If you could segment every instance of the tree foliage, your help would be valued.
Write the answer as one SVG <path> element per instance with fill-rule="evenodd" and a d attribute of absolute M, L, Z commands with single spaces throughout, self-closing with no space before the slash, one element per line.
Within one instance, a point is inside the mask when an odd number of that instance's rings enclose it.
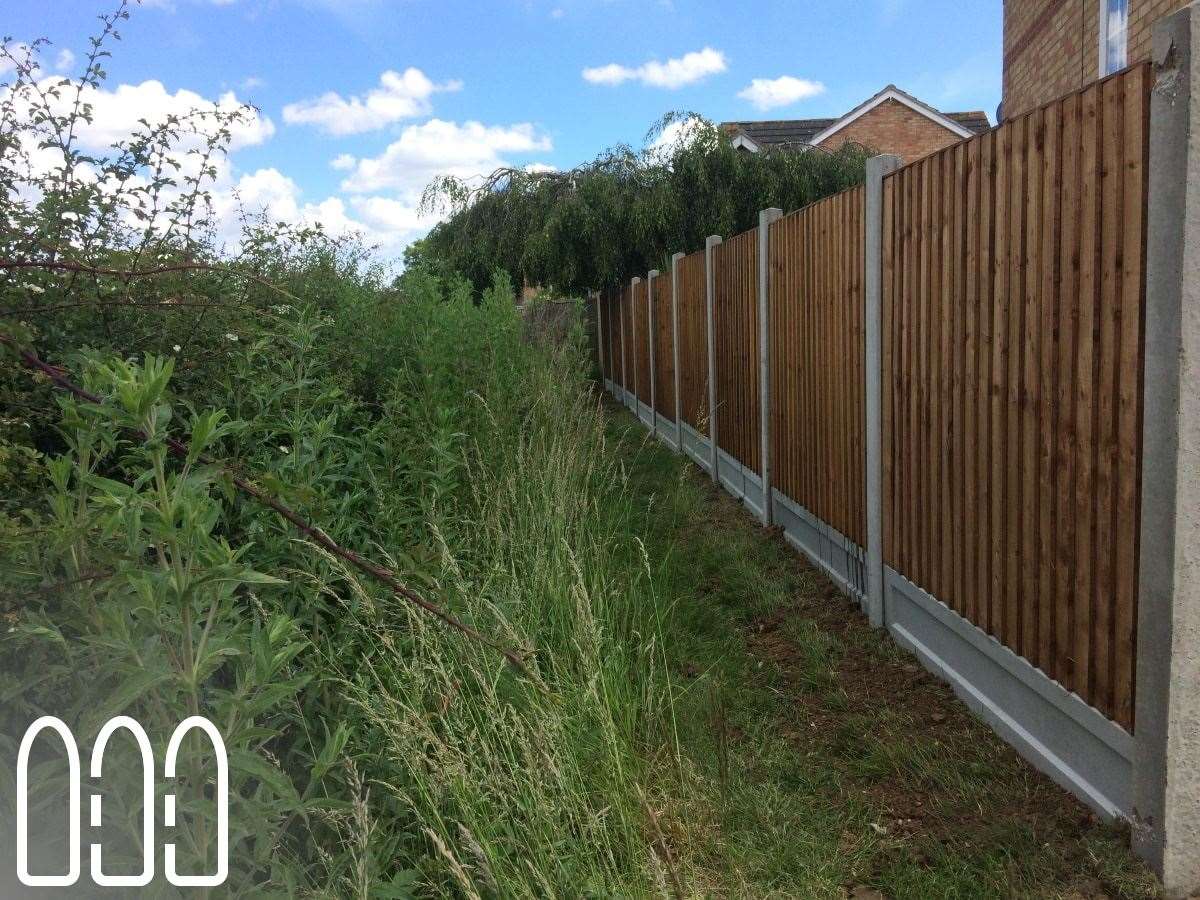
<path fill-rule="evenodd" d="M 863 181 L 868 151 L 852 144 L 835 151 L 777 149 L 754 154 L 734 148 L 727 133 L 693 113 L 675 113 L 665 116 L 647 135 L 648 146 L 640 152 L 621 144 L 602 153 L 594 160 L 566 172 L 536 172 L 502 167 L 477 183 L 449 176 L 435 181 L 425 192 L 426 209 L 449 209 L 452 217 L 435 228 L 410 262 L 433 258 L 484 285 L 498 267 L 527 282 L 574 293 L 599 288 L 655 268 L 666 270 L 673 252 L 699 249 L 709 234 L 731 235 L 755 226 L 760 209 L 775 206 L 790 212 Z"/>

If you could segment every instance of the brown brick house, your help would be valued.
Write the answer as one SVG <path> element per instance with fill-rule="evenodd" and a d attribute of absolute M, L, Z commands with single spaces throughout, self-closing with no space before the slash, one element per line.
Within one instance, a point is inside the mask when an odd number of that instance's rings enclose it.
<path fill-rule="evenodd" d="M 1005 119 L 1026 112 L 1106 75 L 1147 58 L 1151 48 L 1151 28 L 1157 20 L 1189 4 L 1190 0 L 1003 0 L 1003 101 L 1000 116 Z"/>
<path fill-rule="evenodd" d="M 767 148 L 797 148 L 812 146 L 834 149 L 851 142 L 885 153 L 896 154 L 906 161 L 915 160 L 989 128 L 988 116 L 982 111 L 943 113 L 893 85 L 889 86 L 839 118 L 726 122 L 720 127 L 732 137 L 734 145 L 749 152 L 758 152 Z"/>

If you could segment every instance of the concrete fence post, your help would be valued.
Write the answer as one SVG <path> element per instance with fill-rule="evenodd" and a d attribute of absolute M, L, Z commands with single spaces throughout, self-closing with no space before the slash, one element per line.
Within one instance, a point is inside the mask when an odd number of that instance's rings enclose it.
<path fill-rule="evenodd" d="M 658 376 L 656 364 L 657 329 L 657 318 L 654 300 L 654 282 L 660 274 L 659 270 L 653 269 L 648 272 L 646 292 L 649 354 L 650 382 L 651 432 L 657 434 L 657 384 Z"/>
<path fill-rule="evenodd" d="M 1160 874 L 1169 897 L 1183 897 L 1200 888 L 1200 142 L 1200 6 L 1192 5 L 1158 22 L 1153 31 L 1154 84 L 1150 104 L 1142 485 L 1137 640 L 1133 848 Z"/>
<path fill-rule="evenodd" d="M 714 314 L 715 306 L 715 248 L 723 241 L 719 235 L 711 235 L 706 238 L 705 249 L 708 371 L 708 420 L 709 428 L 711 477 L 719 487 L 719 478 L 718 419 L 716 405 L 716 363 Z"/>
<path fill-rule="evenodd" d="M 636 286 L 641 284 L 642 278 L 634 276 L 630 282 L 630 301 L 631 331 L 631 345 L 630 349 L 633 370 L 632 379 L 633 391 L 632 389 L 631 408 L 640 420 L 640 413 L 638 391 L 639 383 L 637 359 L 638 341 L 637 323 L 638 319 L 635 308 L 636 298 Z"/>
<path fill-rule="evenodd" d="M 683 454 L 681 383 L 679 360 L 679 327 L 678 304 L 679 278 L 679 261 L 684 258 L 685 254 L 677 251 L 672 257 L 671 262 L 672 289 L 671 300 L 672 307 L 673 365 L 676 433 L 677 447 L 679 452 Z"/>
<path fill-rule="evenodd" d="M 773 512 L 771 450 L 771 397 L 770 382 L 771 366 L 769 317 L 770 265 L 769 253 L 770 245 L 770 226 L 783 216 L 782 210 L 778 208 L 769 208 L 759 212 L 757 268 L 758 284 L 757 308 L 759 353 L 758 357 L 760 392 L 760 437 L 761 475 L 763 495 L 762 519 L 763 525 L 770 526 L 774 523 Z"/>
<path fill-rule="evenodd" d="M 867 613 L 871 627 L 880 628 L 885 624 L 885 596 L 883 546 L 882 457 L 882 359 L 883 229 L 890 226 L 883 222 L 883 184 L 885 176 L 901 167 L 901 159 L 894 155 L 880 155 L 867 160 L 865 194 L 865 440 L 866 445 L 865 476 L 867 547 Z"/>

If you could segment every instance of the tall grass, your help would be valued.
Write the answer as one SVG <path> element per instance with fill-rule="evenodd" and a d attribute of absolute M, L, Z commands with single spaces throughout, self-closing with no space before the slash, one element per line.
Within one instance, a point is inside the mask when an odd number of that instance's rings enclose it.
<path fill-rule="evenodd" d="M 377 655 L 358 671 L 342 660 L 329 660 L 342 687 L 371 733 L 375 750 L 394 774 L 378 788 L 410 813 L 436 852 L 429 863 L 467 896 L 530 897 L 640 895 L 648 890 L 651 877 L 647 824 L 640 791 L 653 775 L 656 757 L 648 748 L 671 748 L 670 699 L 661 676 L 664 610 L 656 604 L 648 569 L 631 526 L 631 500 L 616 456 L 605 450 L 605 416 L 586 381 L 578 346 L 537 351 L 511 344 L 499 347 L 480 390 L 467 393 L 465 418 L 480 424 L 464 441 L 464 486 L 459 495 L 435 509 L 428 521 L 439 551 L 431 583 L 454 610 L 512 645 L 530 648 L 540 685 L 530 685 L 499 668 L 493 651 L 462 641 L 416 615 L 377 602 L 354 623 L 363 639 L 388 644 L 394 628 L 405 631 L 412 653 Z"/>
<path fill-rule="evenodd" d="M 11 549 L 17 580 L 43 584 L 115 567 L 120 576 L 49 595 L 3 640 L 4 675 L 20 702 L 5 711 L 9 744 L 35 712 L 58 711 L 90 741 L 97 711 L 131 713 L 162 738 L 187 709 L 238 726 L 228 737 L 234 771 L 234 894 L 271 886 L 326 896 L 610 897 L 651 895 L 671 878 L 671 861 L 645 799 L 678 767 L 669 677 L 665 676 L 666 602 L 657 595 L 628 480 L 608 441 L 600 399 L 589 381 L 579 326 L 560 342 L 531 337 L 502 278 L 476 304 L 465 284 L 413 275 L 398 293 L 368 295 L 326 315 L 312 307 L 283 308 L 268 326 L 241 335 L 223 382 L 209 384 L 207 400 L 229 408 L 236 419 L 215 438 L 224 452 L 340 542 L 381 560 L 417 589 L 490 638 L 527 655 L 528 674 L 513 669 L 495 650 L 446 627 L 298 535 L 272 513 L 220 492 L 214 475 L 180 469 L 160 448 L 172 424 L 169 363 L 132 364 L 89 355 L 90 385 L 108 404 L 64 407 L 76 436 L 48 467 L 49 509 L 31 499 L 30 516 L 45 516 L 59 537 L 49 546 L 34 533 Z M 131 424 L 151 436 L 148 449 L 117 438 Z M 156 557 L 131 558 L 129 548 L 143 540 L 158 548 Z M 112 823 L 129 831 L 139 823 L 135 806 Z M 213 655 L 179 668 L 197 642 Z M 208 841 L 194 841 L 195 869 L 205 864 Z M 157 529 L 135 536 L 129 529 L 150 515 Z M 351 353 L 360 367 L 347 373 L 337 363 Z M 218 581 L 232 585 L 210 598 L 204 586 Z M 130 785 L 117 780 L 105 786 L 114 797 Z M 146 664 L 143 646 L 165 648 Z"/>

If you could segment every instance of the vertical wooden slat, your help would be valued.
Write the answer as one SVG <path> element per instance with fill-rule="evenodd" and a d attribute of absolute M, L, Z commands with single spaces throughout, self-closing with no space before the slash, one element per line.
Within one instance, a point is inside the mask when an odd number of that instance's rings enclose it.
<path fill-rule="evenodd" d="M 1092 602 L 1094 565 L 1095 517 L 1094 475 L 1095 469 L 1095 368 L 1099 280 L 1098 276 L 1100 245 L 1098 235 L 1100 224 L 1099 179 L 1095 176 L 1098 171 L 1101 109 L 1099 102 L 1100 88 L 1094 85 L 1082 94 L 1082 146 L 1081 169 L 1083 173 L 1080 224 L 1080 273 L 1078 343 L 1076 382 L 1077 459 L 1078 477 L 1076 489 L 1076 546 L 1074 555 L 1076 608 L 1074 654 L 1077 677 L 1076 684 L 1081 695 L 1091 697 L 1094 683 L 1092 625 L 1094 619 Z"/>
<path fill-rule="evenodd" d="M 904 456 L 906 467 L 902 483 L 902 503 L 905 514 L 905 573 L 919 583 L 921 570 L 918 548 L 920 537 L 918 525 L 920 513 L 918 502 L 919 462 L 916 451 L 916 437 L 919 405 L 918 380 L 919 334 L 921 301 L 919 293 L 922 287 L 920 276 L 921 168 L 918 164 L 907 170 L 907 196 L 906 201 L 908 222 L 906 230 L 906 327 L 907 333 L 904 402 L 906 408 Z"/>
<path fill-rule="evenodd" d="M 939 583 L 941 594 L 953 609 L 957 601 L 953 585 L 953 524 L 951 520 L 952 458 L 952 434 L 955 427 L 951 402 L 951 385 L 953 377 L 952 324 L 954 317 L 953 275 L 955 264 L 953 253 L 953 213 L 956 190 L 953 152 L 948 148 L 938 155 L 941 167 L 940 246 L 941 288 L 940 315 L 938 323 L 939 356 L 941 363 L 937 369 L 939 449 L 935 485 L 939 509 L 938 551 L 940 558 Z"/>
<path fill-rule="evenodd" d="M 1067 689 L 1085 693 L 1077 684 L 1074 642 L 1075 608 L 1078 601 L 1073 589 L 1075 549 L 1076 507 L 1075 491 L 1076 449 L 1075 380 L 1077 365 L 1080 299 L 1080 136 L 1080 97 L 1074 95 L 1064 99 L 1062 107 L 1061 234 L 1059 256 L 1062 279 L 1058 314 L 1060 331 L 1057 393 L 1058 423 L 1056 439 L 1055 570 L 1056 623 L 1055 628 L 1055 676 Z"/>
<path fill-rule="evenodd" d="M 1042 162 L 1044 142 L 1044 112 L 1040 109 L 1030 114 L 1028 120 L 1026 166 L 1026 209 L 1024 217 L 1024 243 L 1022 265 L 1022 361 L 1019 392 L 1021 439 L 1020 556 L 1018 560 L 1021 628 L 1020 652 L 1035 665 L 1041 665 L 1038 637 L 1039 542 L 1038 533 L 1040 516 L 1038 464 L 1040 395 L 1041 288 Z"/>
<path fill-rule="evenodd" d="M 964 374 L 962 405 L 962 429 L 964 450 L 962 460 L 962 580 L 961 584 L 963 615 L 980 625 L 981 600 L 977 564 L 981 510 L 978 498 L 978 461 L 981 451 L 978 435 L 978 410 L 983 404 L 978 402 L 979 345 L 979 271 L 981 264 L 978 220 L 981 215 L 979 196 L 980 188 L 980 156 L 983 140 L 973 140 L 966 145 L 966 168 L 964 280 L 963 284 L 964 324 L 963 350 Z"/>
<path fill-rule="evenodd" d="M 1115 635 L 1115 693 L 1113 718 L 1131 731 L 1134 726 L 1134 671 L 1136 639 L 1140 493 L 1143 375 L 1142 335 L 1144 326 L 1146 215 L 1150 72 L 1144 65 L 1126 76 L 1124 145 L 1125 149 L 1124 184 L 1121 304 L 1118 401 L 1118 473 L 1116 534 Z"/>
<path fill-rule="evenodd" d="M 1007 428 L 1004 485 L 1005 507 L 1005 642 L 1020 652 L 1021 640 L 1020 556 L 1021 550 L 1021 499 L 1022 489 L 1021 450 L 1022 438 L 1020 398 L 1022 367 L 1024 305 L 1022 295 L 1025 265 L 1024 257 L 1025 247 L 1024 220 L 1027 185 L 1026 153 L 1028 116 L 1013 123 L 1010 165 L 1009 198 L 1008 278 L 1005 303 L 1008 349 L 1006 423 Z"/>
<path fill-rule="evenodd" d="M 883 180 L 881 244 L 881 365 L 881 487 L 883 494 L 881 501 L 883 520 L 883 557 L 886 565 L 896 566 L 895 537 L 895 500 L 894 477 L 895 468 L 894 407 L 896 368 L 896 317 L 894 308 L 895 300 L 896 258 L 896 178 L 889 176 Z"/>
<path fill-rule="evenodd" d="M 966 377 L 965 341 L 966 325 L 966 277 L 968 252 L 965 228 L 966 195 L 969 191 L 966 154 L 967 145 L 959 144 L 953 150 L 954 172 L 952 182 L 953 209 L 952 238 L 952 265 L 953 269 L 951 338 L 952 356 L 951 366 L 952 448 L 949 525 L 952 568 L 952 605 L 960 614 L 966 615 L 967 592 L 965 587 L 966 567 L 967 524 L 970 514 L 964 510 L 965 485 Z"/>
<path fill-rule="evenodd" d="M 920 436 L 914 442 L 915 458 L 914 475 L 916 502 L 918 552 L 917 573 L 920 583 L 931 586 L 932 524 L 933 511 L 930 496 L 928 472 L 929 461 L 930 403 L 928 387 L 931 368 L 931 299 L 932 295 L 930 266 L 932 222 L 933 174 L 931 161 L 928 157 L 919 164 L 920 183 L 919 284 L 917 299 L 920 308 L 917 323 L 919 342 L 915 370 L 917 406 L 914 430 Z"/>
<path fill-rule="evenodd" d="M 1096 503 L 1095 583 L 1093 588 L 1094 696 L 1100 709 L 1111 709 L 1112 696 L 1113 650 L 1112 638 L 1113 542 L 1116 514 L 1114 499 L 1116 454 L 1117 324 L 1121 275 L 1119 269 L 1120 241 L 1124 225 L 1115 213 L 1121 209 L 1124 122 L 1123 111 L 1123 80 L 1114 77 L 1101 84 L 1103 110 L 1101 152 L 1100 280 L 1099 341 L 1097 366 Z"/>
<path fill-rule="evenodd" d="M 1059 245 L 1061 230 L 1061 103 L 1054 103 L 1044 110 L 1043 160 L 1041 178 L 1040 321 L 1038 325 L 1040 344 L 1040 390 L 1038 465 L 1038 510 L 1037 625 L 1038 665 L 1053 678 L 1056 672 L 1055 631 L 1057 624 L 1055 605 L 1054 554 L 1055 525 L 1054 440 L 1058 427 L 1058 381 L 1057 368 L 1060 327 L 1058 312 L 1062 278 Z"/>
<path fill-rule="evenodd" d="M 943 252 L 944 155 L 939 153 L 928 157 L 930 184 L 929 226 L 927 235 L 929 275 L 927 320 L 929 355 L 923 386 L 926 393 L 926 415 L 924 427 L 924 464 L 925 484 L 923 493 L 928 511 L 927 551 L 926 555 L 927 579 L 938 597 L 946 596 L 942 578 L 942 560 L 941 531 L 942 521 L 941 498 L 943 435 L 941 377 L 944 371 L 942 333 L 944 295 L 942 290 Z"/>

